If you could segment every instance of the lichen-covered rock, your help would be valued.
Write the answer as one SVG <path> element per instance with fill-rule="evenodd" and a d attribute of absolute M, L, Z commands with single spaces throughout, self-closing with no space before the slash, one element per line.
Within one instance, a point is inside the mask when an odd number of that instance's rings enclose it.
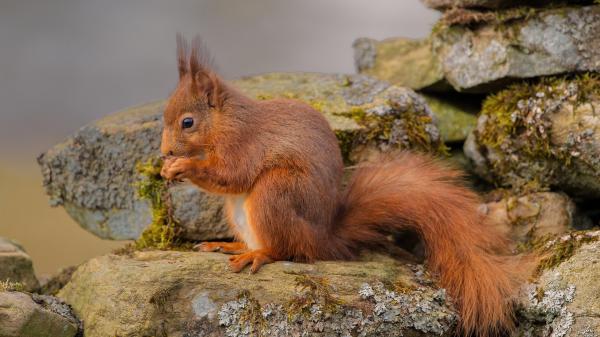
<path fill-rule="evenodd" d="M 0 281 L 4 281 L 17 282 L 23 285 L 26 290 L 35 290 L 39 285 L 38 281 L 35 275 L 31 258 L 26 253 L 22 247 L 14 242 L 4 238 L 0 237 Z"/>
<path fill-rule="evenodd" d="M 503 12 L 461 14 L 445 21 L 462 23 L 443 27 L 443 21 L 432 35 L 433 50 L 441 66 L 444 77 L 456 90 L 468 92 L 487 92 L 502 87 L 507 81 L 573 72 L 596 71 L 600 70 L 600 50 L 597 46 L 600 33 L 600 5 L 543 9 L 514 9 Z"/>
<path fill-rule="evenodd" d="M 228 271 L 226 255 L 214 253 L 143 251 L 127 256 L 109 255 L 92 259 L 78 268 L 70 282 L 59 294 L 84 321 L 86 337 L 121 336 L 401 336 L 450 336 L 457 320 L 444 290 L 434 288 L 420 265 L 407 267 L 388 257 L 372 256 L 360 262 L 320 262 L 313 264 L 278 262 L 264 266 L 257 274 L 242 273 L 236 274 Z"/>
<path fill-rule="evenodd" d="M 546 5 L 554 3 L 589 3 L 592 1 L 572 0 L 569 1 L 561 0 L 490 0 L 421 0 L 426 6 L 434 9 L 443 10 L 455 8 L 464 8 L 487 9 L 494 9 L 505 8 L 515 6 L 537 6 Z"/>
<path fill-rule="evenodd" d="M 418 90 L 423 89 L 442 90 L 450 88 L 444 79 L 444 74 L 437 57 L 433 54 L 430 39 L 416 40 L 405 38 L 391 38 L 380 41 L 368 38 L 359 38 L 353 44 L 355 65 L 359 73 L 370 75 L 389 82 L 395 85 L 403 86 Z"/>
<path fill-rule="evenodd" d="M 42 170 L 45 187 L 53 205 L 63 205 L 67 211 L 81 226 L 100 237 L 111 239 L 136 239 L 152 220 L 149 202 L 136 197 L 136 184 L 140 179 L 135 166 L 158 155 L 164 102 L 156 102 L 113 114 L 82 128 L 72 137 L 41 155 L 38 160 Z M 347 161 L 356 161 L 368 156 L 374 151 L 387 151 L 408 147 L 432 151 L 443 149 L 434 116 L 421 96 L 409 89 L 393 86 L 363 75 L 335 75 L 302 73 L 290 74 L 277 73 L 245 78 L 233 82 L 236 86 L 249 95 L 259 99 L 279 97 L 296 98 L 304 101 L 323 113 L 340 139 L 340 145 Z M 174 217 L 181 226 L 184 238 L 194 240 L 222 239 L 230 236 L 223 218 L 221 198 L 207 195 L 191 186 L 178 185 L 169 189 Z"/>
<path fill-rule="evenodd" d="M 501 186 L 527 190 L 554 187 L 572 194 L 587 197 L 600 197 L 600 118 L 597 112 L 600 108 L 600 79 L 595 75 L 581 75 L 573 78 L 554 78 L 544 79 L 538 82 L 515 85 L 488 98 L 484 103 L 477 127 L 466 142 L 464 148 L 466 155 L 474 162 L 474 170 L 482 177 Z"/>
<path fill-rule="evenodd" d="M 0 292 L 0 336 L 7 337 L 73 337 L 78 333 L 80 324 L 77 318 L 74 317 L 69 306 L 56 298 L 49 296 L 30 294 L 19 292 L 10 291 L 6 292 Z"/>
<path fill-rule="evenodd" d="M 514 335 L 535 337 L 548 336 L 556 337 L 595 336 L 600 336 L 600 281 L 600 242 L 596 241 L 579 247 L 572 257 L 563 262 L 555 268 L 545 271 L 536 283 L 528 286 L 522 299 L 522 304 L 519 313 L 519 328 Z"/>
<path fill-rule="evenodd" d="M 564 193 L 546 192 L 539 192 L 523 195 L 509 195 L 497 200 L 491 201 L 485 204 L 484 211 L 493 225 L 510 238 L 513 244 L 523 244 L 529 241 L 561 235 L 575 228 L 577 220 L 575 203 Z"/>

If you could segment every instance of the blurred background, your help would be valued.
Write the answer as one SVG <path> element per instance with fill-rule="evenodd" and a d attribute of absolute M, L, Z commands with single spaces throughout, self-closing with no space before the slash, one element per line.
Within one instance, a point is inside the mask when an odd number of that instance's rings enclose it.
<path fill-rule="evenodd" d="M 354 39 L 364 36 L 380 39 L 395 36 L 418 38 L 426 37 L 440 14 L 424 7 L 418 0 L 154 0 L 0 0 L 0 235 L 20 242 L 31 256 L 38 275 L 53 273 L 60 267 L 77 264 L 91 257 L 121 246 L 122 242 L 103 241 L 83 230 L 60 208 L 50 208 L 41 184 L 41 176 L 35 159 L 38 154 L 63 140 L 82 126 L 109 113 L 134 105 L 167 97 L 176 84 L 175 36 L 178 31 L 189 37 L 200 33 L 212 52 L 219 71 L 226 79 L 272 71 L 303 71 L 354 73 L 352 45 Z"/>

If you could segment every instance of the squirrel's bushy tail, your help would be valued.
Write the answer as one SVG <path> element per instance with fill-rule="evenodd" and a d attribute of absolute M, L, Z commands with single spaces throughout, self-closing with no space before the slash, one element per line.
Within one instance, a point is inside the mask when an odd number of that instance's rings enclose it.
<path fill-rule="evenodd" d="M 425 244 L 429 269 L 438 275 L 442 286 L 447 289 L 457 305 L 461 317 L 459 327 L 465 335 L 491 336 L 512 328 L 513 318 L 512 301 L 520 283 L 526 276 L 518 270 L 515 259 L 502 255 L 506 249 L 506 241 L 490 227 L 486 226 L 482 215 L 478 211 L 479 201 L 477 195 L 462 184 L 462 173 L 424 155 L 406 152 L 391 159 L 384 158 L 380 162 L 363 164 L 358 168 L 346 190 L 342 203 L 337 236 L 354 251 L 366 246 L 378 246 L 392 231 L 412 229 L 420 235 Z"/>

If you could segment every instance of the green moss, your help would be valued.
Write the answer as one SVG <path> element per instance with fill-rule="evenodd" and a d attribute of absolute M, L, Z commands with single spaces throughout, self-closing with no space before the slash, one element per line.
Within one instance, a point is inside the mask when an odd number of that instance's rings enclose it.
<path fill-rule="evenodd" d="M 323 313 L 333 313 L 337 312 L 342 304 L 342 301 L 333 295 L 331 287 L 327 278 L 319 276 L 303 275 L 296 276 L 296 286 L 300 293 L 300 294 L 292 299 L 288 304 L 288 309 L 289 317 L 292 318 L 298 315 L 302 315 L 308 318 L 311 314 L 311 309 L 314 305 L 318 305 Z"/>
<path fill-rule="evenodd" d="M 262 309 L 259 301 L 252 296 L 248 290 L 242 290 L 238 296 L 238 300 L 245 300 L 246 302 L 245 306 L 240 314 L 240 322 L 246 322 L 251 329 L 252 336 L 266 336 L 267 327 L 268 327 L 266 319 L 262 316 Z"/>
<path fill-rule="evenodd" d="M 506 89 L 488 97 L 483 104 L 481 115 L 485 117 L 485 123 L 476 133 L 479 143 L 499 153 L 514 153 L 526 158 L 520 158 L 516 161 L 521 163 L 525 159 L 542 167 L 548 162 L 558 162 L 565 166 L 570 165 L 572 157 L 569 149 L 552 146 L 550 134 L 552 125 L 550 116 L 547 107 L 553 104 L 562 104 L 564 99 L 565 91 L 575 88 L 576 92 L 577 102 L 572 102 L 576 106 L 600 97 L 600 77 L 596 74 L 584 74 L 572 76 L 548 77 L 533 81 L 527 81 L 512 85 Z M 519 190 L 525 191 L 543 190 L 549 187 L 545 175 L 550 174 L 551 170 L 543 167 L 536 176 L 527 177 L 519 186 L 512 186 Z M 512 174 L 515 160 L 507 155 L 493 162 L 494 170 L 499 178 Z"/>
<path fill-rule="evenodd" d="M 152 222 L 135 242 L 135 248 L 140 249 L 153 248 L 162 250 L 166 250 L 184 247 L 183 243 L 177 239 L 179 232 L 179 227 L 175 219 L 172 217 L 169 205 L 169 198 L 167 190 L 167 182 L 163 180 L 160 174 L 162 165 L 162 161 L 158 159 L 150 159 L 147 163 L 138 164 L 137 169 L 139 173 L 143 178 L 137 185 L 138 196 L 149 201 L 151 205 L 152 215 Z"/>
<path fill-rule="evenodd" d="M 387 102 L 393 109 L 391 113 L 380 115 L 369 113 L 363 108 L 359 107 L 352 107 L 348 113 L 339 113 L 339 115 L 352 118 L 358 124 L 363 127 L 363 131 L 352 135 L 355 138 L 354 143 L 348 142 L 348 138 L 338 136 L 341 146 L 344 144 L 353 144 L 384 143 L 399 136 L 394 134 L 400 131 L 394 128 L 399 125 L 402 133 L 404 131 L 410 148 L 419 151 L 445 155 L 449 153 L 448 147 L 441 141 L 433 141 L 426 129 L 426 125 L 432 123 L 431 117 L 419 114 L 411 110 L 396 113 L 393 111 L 402 111 L 399 107 L 395 106 L 394 102 L 389 101 Z"/>
<path fill-rule="evenodd" d="M 20 292 L 25 291 L 25 287 L 22 283 L 18 282 L 12 282 L 8 279 L 4 281 L 0 281 L 0 292 Z"/>
<path fill-rule="evenodd" d="M 447 156 L 449 155 L 449 149 L 443 141 L 434 142 L 424 127 L 428 124 L 433 123 L 432 117 L 419 115 L 411 111 L 405 113 L 401 116 L 401 120 L 404 122 L 404 126 L 411 145 L 418 150 L 426 152 L 431 152 L 442 155 Z"/>
<path fill-rule="evenodd" d="M 578 248 L 587 243 L 597 241 L 599 237 L 590 235 L 583 231 L 575 231 L 559 237 L 555 235 L 549 235 L 534 239 L 527 242 L 519 247 L 521 251 L 526 251 L 533 252 L 541 258 L 536 269 L 536 276 L 539 276 L 545 270 L 551 269 L 559 265 L 573 256 L 576 252 Z"/>
<path fill-rule="evenodd" d="M 337 137 L 340 148 L 344 162 L 348 165 L 352 163 L 350 159 L 350 155 L 354 147 L 355 147 L 358 134 L 356 131 L 342 130 L 335 130 L 336 137 Z"/>

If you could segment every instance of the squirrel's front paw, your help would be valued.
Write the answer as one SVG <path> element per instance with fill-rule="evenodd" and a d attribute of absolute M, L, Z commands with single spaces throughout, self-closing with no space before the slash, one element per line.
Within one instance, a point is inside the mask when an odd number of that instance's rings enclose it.
<path fill-rule="evenodd" d="M 183 180 L 192 177 L 195 173 L 196 168 L 197 166 L 196 159 L 180 157 L 173 158 L 168 158 L 164 160 L 163 166 L 161 170 L 161 176 L 168 180 Z"/>

